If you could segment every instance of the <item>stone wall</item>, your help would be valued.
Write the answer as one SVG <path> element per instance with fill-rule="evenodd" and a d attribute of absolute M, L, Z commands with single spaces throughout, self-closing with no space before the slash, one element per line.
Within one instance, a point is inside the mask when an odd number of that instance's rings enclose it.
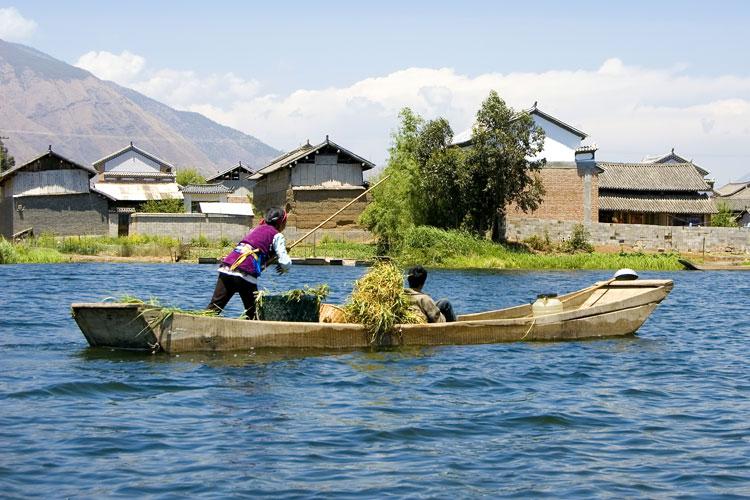
<path fill-rule="evenodd" d="M 321 228 L 304 240 L 300 245 L 314 245 L 319 243 L 324 239 L 342 242 L 371 243 L 375 240 L 373 234 L 366 230 L 358 227 L 350 227 L 348 228 L 330 228 L 332 229 Z M 288 246 L 309 232 L 313 228 L 306 229 L 302 229 L 288 225 L 284 232 L 285 237 L 287 241 Z"/>
<path fill-rule="evenodd" d="M 10 232 L 15 233 L 31 227 L 35 235 L 47 233 L 59 236 L 80 235 L 108 235 L 109 216 L 107 200 L 100 196 L 92 193 L 81 193 L 79 194 L 24 196 L 14 198 L 10 206 L 3 206 L 3 212 L 12 211 L 12 220 Z M 3 233 L 7 231 L 4 226 Z"/>
<path fill-rule="evenodd" d="M 158 214 L 136 213 L 131 215 L 129 230 L 129 234 L 151 235 L 172 237 L 184 242 L 188 242 L 195 238 L 203 236 L 211 240 L 218 240 L 222 238 L 226 238 L 233 242 L 240 241 L 253 224 L 253 217 L 249 216 L 231 215 L 205 214 L 194 213 L 190 214 Z"/>
<path fill-rule="evenodd" d="M 622 246 L 653 251 L 657 250 L 687 252 L 702 252 L 705 244 L 705 251 L 716 252 L 750 253 L 750 228 L 697 227 L 599 223 L 585 225 L 591 236 L 589 241 L 596 246 L 606 246 L 613 247 Z M 508 217 L 505 234 L 510 241 L 521 241 L 534 235 L 544 237 L 546 231 L 552 241 L 559 241 L 570 236 L 576 222 L 570 221 Z"/>

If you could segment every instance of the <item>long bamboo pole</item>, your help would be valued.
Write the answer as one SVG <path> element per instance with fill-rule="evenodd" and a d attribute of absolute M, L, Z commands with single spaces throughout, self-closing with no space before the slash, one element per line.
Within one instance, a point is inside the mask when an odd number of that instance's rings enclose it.
<path fill-rule="evenodd" d="M 336 212 L 314 228 L 293 243 L 286 248 L 290 250 L 307 238 L 347 208 L 370 192 L 387 179 L 389 178 L 390 174 L 385 176 L 376 183 L 370 187 L 365 191 L 353 199 Z"/>

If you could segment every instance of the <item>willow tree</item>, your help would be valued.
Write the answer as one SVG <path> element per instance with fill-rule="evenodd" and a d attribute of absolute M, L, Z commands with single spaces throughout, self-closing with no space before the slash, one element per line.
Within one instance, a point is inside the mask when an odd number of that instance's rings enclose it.
<path fill-rule="evenodd" d="M 469 229 L 481 233 L 492 230 L 492 240 L 497 241 L 504 238 L 504 228 L 506 213 L 509 206 L 514 205 L 525 212 L 538 208 L 545 192 L 538 172 L 545 165 L 545 160 L 537 157 L 544 147 L 544 130 L 535 124 L 529 113 L 515 113 L 493 89 L 476 114 L 476 121 L 472 131 L 471 147 L 467 150 L 466 164 L 467 172 L 463 186 L 464 195 L 468 201 L 466 223 Z"/>

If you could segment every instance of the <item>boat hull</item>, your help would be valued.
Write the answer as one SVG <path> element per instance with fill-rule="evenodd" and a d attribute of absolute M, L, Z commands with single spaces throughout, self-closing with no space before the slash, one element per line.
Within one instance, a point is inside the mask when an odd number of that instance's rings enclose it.
<path fill-rule="evenodd" d="M 160 349 L 170 353 L 189 352 L 210 352 L 273 348 L 359 349 L 373 347 L 370 336 L 362 325 L 337 323 L 301 323 L 243 320 L 176 313 L 161 317 L 158 310 L 130 304 L 73 304 L 73 316 L 91 346 L 152 350 Z M 531 315 L 531 305 L 461 316 L 455 323 L 412 325 L 399 325 L 395 332 L 380 339 L 375 347 L 458 345 L 522 341 L 559 341 L 623 336 L 635 333 L 672 288 L 670 280 L 642 280 L 628 284 L 607 282 L 560 297 L 570 305 L 561 313 L 538 317 Z"/>

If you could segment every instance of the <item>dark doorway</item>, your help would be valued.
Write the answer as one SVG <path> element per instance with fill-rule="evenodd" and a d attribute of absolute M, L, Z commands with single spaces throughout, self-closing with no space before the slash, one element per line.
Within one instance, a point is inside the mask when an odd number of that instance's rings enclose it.
<path fill-rule="evenodd" d="M 130 214 L 128 213 L 118 213 L 118 237 L 124 237 L 128 236 L 129 232 L 129 228 Z"/>

